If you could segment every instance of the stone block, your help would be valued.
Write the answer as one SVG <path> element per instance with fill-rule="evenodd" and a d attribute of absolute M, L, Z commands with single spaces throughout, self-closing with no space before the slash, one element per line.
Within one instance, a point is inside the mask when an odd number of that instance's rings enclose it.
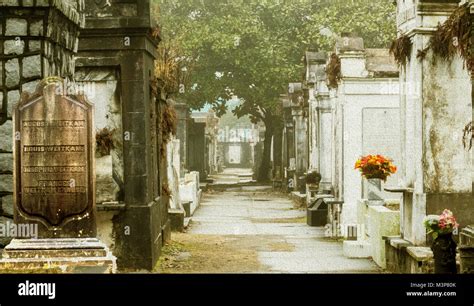
<path fill-rule="evenodd" d="M 8 195 L 1 198 L 1 207 L 3 211 L 3 213 L 9 216 L 13 216 L 14 212 L 13 208 L 14 204 L 13 195 Z"/>
<path fill-rule="evenodd" d="M 25 43 L 25 41 L 20 39 L 16 40 L 6 40 L 4 43 L 4 54 L 9 55 L 20 55 L 24 53 Z"/>
<path fill-rule="evenodd" d="M 0 174 L 0 192 L 13 192 L 13 175 L 11 174 Z"/>
<path fill-rule="evenodd" d="M 400 212 L 390 210 L 382 206 L 368 206 L 368 231 L 369 241 L 372 246 L 372 259 L 382 268 L 386 269 L 386 261 L 385 242 L 382 237 L 399 235 L 400 231 Z"/>
<path fill-rule="evenodd" d="M 119 192 L 120 192 L 120 188 L 117 184 L 113 178 L 113 167 L 112 158 L 111 154 L 106 156 L 98 157 L 95 158 L 96 164 L 96 203 L 99 203 L 115 201 Z"/>
<path fill-rule="evenodd" d="M 20 79 L 20 75 L 19 62 L 17 58 L 16 58 L 6 61 L 5 66 L 6 75 L 5 84 L 8 87 L 13 87 L 19 85 Z"/>
<path fill-rule="evenodd" d="M 39 82 L 39 79 L 38 81 L 34 81 L 22 84 L 22 92 L 27 92 L 31 94 L 34 93 Z"/>
<path fill-rule="evenodd" d="M 36 56 L 31 56 L 23 58 L 23 77 L 27 78 L 32 77 L 40 77 L 41 75 L 41 56 L 39 55 L 34 55 Z"/>
<path fill-rule="evenodd" d="M 412 246 L 411 243 L 403 239 L 399 236 L 390 236 L 385 238 L 386 264 L 386 271 L 393 273 L 404 273 L 406 274 L 411 272 L 411 265 L 412 259 L 407 252 L 407 247 Z"/>
<path fill-rule="evenodd" d="M 3 73 L 3 65 L 4 64 L 0 63 L 0 86 L 3 86 L 4 82 Z M 1 55 L 1 51 L 0 53 Z"/>
<path fill-rule="evenodd" d="M 8 94 L 7 114 L 7 115 L 10 119 L 12 117 L 13 107 L 16 104 L 20 101 L 20 94 L 19 90 L 15 90 L 13 91 L 9 91 Z"/>
<path fill-rule="evenodd" d="M 30 53 L 31 52 L 40 51 L 41 49 L 41 41 L 35 40 L 30 40 L 28 43 Z"/>
<path fill-rule="evenodd" d="M 411 257 L 417 261 L 421 261 L 428 260 L 432 258 L 433 258 L 433 254 L 432 250 L 428 247 L 422 247 L 410 246 L 408 247 L 407 248 L 407 252 Z"/>
<path fill-rule="evenodd" d="M 301 193 L 298 191 L 293 191 L 292 193 L 291 191 L 290 197 L 292 201 L 295 208 L 301 208 L 306 207 L 306 194 L 302 193 Z"/>
<path fill-rule="evenodd" d="M 191 215 L 191 206 L 192 202 L 188 201 L 186 202 L 182 202 L 182 205 L 184 210 L 186 214 L 186 217 L 190 217 Z"/>
<path fill-rule="evenodd" d="M 120 212 L 120 210 L 111 210 L 109 211 L 98 211 L 96 220 L 97 226 L 97 238 L 102 242 L 114 253 L 114 248 L 116 244 L 116 236 L 114 232 L 114 219 Z"/>
<path fill-rule="evenodd" d="M 8 36 L 26 36 L 27 34 L 27 22 L 25 19 L 17 18 L 8 18 L 6 22 L 6 26 L 5 35 Z"/>
<path fill-rule="evenodd" d="M 15 239 L 5 248 L 2 260 L 0 260 L 0 269 L 6 269 L 15 271 L 30 272 L 36 272 L 41 271 L 44 273 L 52 272 L 61 273 L 116 273 L 116 259 L 105 245 L 97 239 L 93 238 L 79 239 L 59 239 Z"/>
<path fill-rule="evenodd" d="M 180 184 L 180 189 L 179 187 L 180 194 L 180 198 L 183 203 L 186 202 L 192 202 L 196 201 L 196 197 L 195 184 L 194 182 L 188 182 L 184 184 Z"/>
<path fill-rule="evenodd" d="M 12 152 L 12 137 L 13 131 L 12 122 L 11 120 L 7 120 L 3 125 L 0 125 L 0 151 Z"/>
<path fill-rule="evenodd" d="M 132 205 L 128 205 L 127 209 L 122 213 L 117 221 L 116 226 L 122 230 L 116 231 L 117 239 L 116 237 L 117 245 L 115 248 L 118 259 L 119 268 L 124 267 L 132 269 L 140 269 L 153 270 L 160 255 L 163 241 L 161 230 L 162 226 L 161 221 L 161 214 L 162 206 L 156 201 L 149 205 L 142 205 L 138 206 Z M 128 232 L 121 229 L 128 228 Z"/>
<path fill-rule="evenodd" d="M 2 248 L 6 246 L 11 242 L 12 238 L 10 237 L 4 237 L 0 236 L 0 248 Z M 0 225 L 1 223 L 4 227 L 5 226 L 10 223 L 10 224 L 14 221 L 10 218 L 8 218 L 0 216 Z"/>
<path fill-rule="evenodd" d="M 0 153 L 0 173 L 11 172 L 12 174 L 13 170 L 13 154 L 11 153 Z"/>
<path fill-rule="evenodd" d="M 49 6 L 50 4 L 49 5 L 49 0 L 36 0 L 36 6 Z"/>
<path fill-rule="evenodd" d="M 365 231 L 360 236 L 365 239 L 367 235 L 367 229 L 368 223 L 367 225 L 368 211 L 368 201 L 364 199 L 357 201 L 357 223 L 360 228 L 363 224 Z"/>
<path fill-rule="evenodd" d="M 420 274 L 433 273 L 433 262 L 434 264 L 433 253 L 429 247 L 419 247 L 411 246 L 406 248 L 408 267 L 408 273 L 416 274 Z"/>
<path fill-rule="evenodd" d="M 337 39 L 336 44 L 336 48 L 341 51 L 363 51 L 364 49 L 364 42 L 363 38 L 357 37 L 342 37 Z"/>
<path fill-rule="evenodd" d="M 185 174 L 185 179 L 184 177 L 185 182 L 194 182 L 195 184 L 196 190 L 200 189 L 199 188 L 199 172 L 196 171 L 192 171 L 192 172 Z"/>
<path fill-rule="evenodd" d="M 343 255 L 349 258 L 370 258 L 372 255 L 372 249 L 371 244 L 367 241 L 344 241 L 343 244 Z"/>
<path fill-rule="evenodd" d="M 31 22 L 30 27 L 30 36 L 42 36 L 43 34 L 43 20 L 36 20 L 38 21 Z"/>
<path fill-rule="evenodd" d="M 184 222 L 185 212 L 182 210 L 176 209 L 172 209 L 168 211 L 171 223 L 171 229 L 172 231 L 183 232 L 184 230 Z"/>

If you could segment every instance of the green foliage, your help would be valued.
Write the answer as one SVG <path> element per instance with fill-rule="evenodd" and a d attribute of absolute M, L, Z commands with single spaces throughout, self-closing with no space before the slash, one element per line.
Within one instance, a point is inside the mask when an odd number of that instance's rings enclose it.
<path fill-rule="evenodd" d="M 262 120 L 267 124 L 272 124 L 279 115 L 279 95 L 286 91 L 289 82 L 300 81 L 303 67 L 302 57 L 305 50 L 309 49 L 332 50 L 336 34 L 347 32 L 356 33 L 364 38 L 367 47 L 387 47 L 395 35 L 395 6 L 386 0 L 154 0 L 159 6 L 157 13 L 158 22 L 162 27 L 162 35 L 167 44 L 175 44 L 183 53 L 185 65 L 189 75 L 180 97 L 194 109 L 200 108 L 207 102 L 212 103 L 218 114 L 222 115 L 226 110 L 225 103 L 234 95 L 245 101 L 233 111 L 238 116 L 249 115 L 253 122 Z M 321 35 L 321 30 L 329 35 Z"/>

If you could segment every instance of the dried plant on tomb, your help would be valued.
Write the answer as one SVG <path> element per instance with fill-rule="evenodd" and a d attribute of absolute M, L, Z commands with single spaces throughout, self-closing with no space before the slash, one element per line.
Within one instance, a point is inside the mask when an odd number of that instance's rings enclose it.
<path fill-rule="evenodd" d="M 115 131 L 111 130 L 110 130 L 106 127 L 96 132 L 96 150 L 99 155 L 102 156 L 110 155 L 111 150 L 114 149 L 113 132 Z"/>
<path fill-rule="evenodd" d="M 463 146 L 469 150 L 472 148 L 474 140 L 474 126 L 473 122 L 471 122 L 464 128 L 463 133 Z"/>
<path fill-rule="evenodd" d="M 170 188 L 168 184 L 169 183 L 163 183 L 162 186 L 162 195 L 167 196 L 167 197 L 171 196 L 172 193 Z"/>
<path fill-rule="evenodd" d="M 400 37 L 393 41 L 390 48 L 390 52 L 394 57 L 396 61 L 400 67 L 405 67 L 406 64 L 410 58 L 412 49 L 412 45 L 411 39 L 407 36 L 402 34 Z"/>
<path fill-rule="evenodd" d="M 163 89 L 168 94 L 178 93 L 182 87 L 186 82 L 190 68 L 185 56 L 182 56 L 182 53 L 179 47 L 170 42 L 162 42 L 157 49 L 158 56 L 155 62 L 155 74 L 157 79 L 161 80 Z"/>
<path fill-rule="evenodd" d="M 166 146 L 171 139 L 173 135 L 176 135 L 177 129 L 177 115 L 175 110 L 172 106 L 167 103 L 163 103 L 163 105 L 161 108 L 161 119 L 160 126 L 162 142 L 160 151 L 163 156 L 166 152 Z"/>
<path fill-rule="evenodd" d="M 470 14 L 470 9 L 467 3 L 466 3 L 455 10 L 443 24 L 438 25 L 437 29 L 433 34 L 426 48 L 418 51 L 417 57 L 422 60 L 430 49 L 436 57 L 449 61 L 457 54 L 463 59 L 465 67 L 471 72 L 474 67 L 474 59 L 472 55 L 470 38 L 471 36 L 471 28 L 472 24 Z"/>
<path fill-rule="evenodd" d="M 329 62 L 326 67 L 326 71 L 328 80 L 328 87 L 333 89 L 337 89 L 340 81 L 342 79 L 341 68 L 341 62 L 339 57 L 334 53 L 332 54 L 331 54 Z"/>
<path fill-rule="evenodd" d="M 150 29 L 150 35 L 155 39 L 160 39 L 161 35 L 161 27 L 159 26 L 155 26 L 151 28 Z"/>

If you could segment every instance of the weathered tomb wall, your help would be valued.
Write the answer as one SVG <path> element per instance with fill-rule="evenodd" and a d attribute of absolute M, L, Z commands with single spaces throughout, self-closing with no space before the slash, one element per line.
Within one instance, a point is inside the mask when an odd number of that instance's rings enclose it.
<path fill-rule="evenodd" d="M 13 213 L 13 194 L 12 113 L 13 105 L 18 102 L 21 94 L 25 92 L 33 93 L 40 79 L 49 76 L 59 76 L 71 80 L 74 72 L 74 53 L 77 49 L 79 30 L 83 20 L 82 12 L 83 2 L 79 0 L 57 1 L 34 0 L 30 1 L 19 1 L 9 0 L 0 2 L 0 162 L 0 201 L 3 212 L 1 219 L 4 223 Z"/>

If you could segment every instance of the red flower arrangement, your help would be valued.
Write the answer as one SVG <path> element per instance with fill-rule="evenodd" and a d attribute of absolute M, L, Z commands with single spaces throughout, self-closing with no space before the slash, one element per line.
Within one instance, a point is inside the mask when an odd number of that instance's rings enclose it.
<path fill-rule="evenodd" d="M 397 167 L 393 165 L 392 160 L 380 155 L 369 155 L 360 158 L 355 165 L 355 169 L 359 169 L 362 174 L 365 178 L 370 179 L 377 178 L 386 181 L 387 177 L 397 172 Z"/>

